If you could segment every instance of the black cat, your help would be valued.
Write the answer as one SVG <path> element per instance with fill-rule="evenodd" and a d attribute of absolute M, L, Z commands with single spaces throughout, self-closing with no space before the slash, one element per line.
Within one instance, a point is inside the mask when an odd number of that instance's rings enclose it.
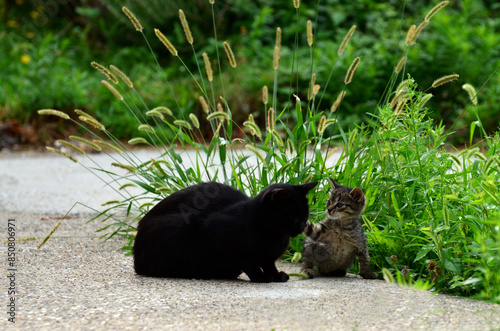
<path fill-rule="evenodd" d="M 163 200 L 147 213 L 139 223 L 134 245 L 134 267 L 137 274 L 148 276 L 209 279 L 225 279 L 236 278 L 244 271 L 253 282 L 286 282 L 289 278 L 287 274 L 276 269 L 275 260 L 281 256 L 288 247 L 290 237 L 298 235 L 304 230 L 309 213 L 307 193 L 316 186 L 317 182 L 300 185 L 274 184 L 266 188 L 255 197 L 251 198 L 227 185 L 212 182 L 199 184 L 178 191 Z"/>

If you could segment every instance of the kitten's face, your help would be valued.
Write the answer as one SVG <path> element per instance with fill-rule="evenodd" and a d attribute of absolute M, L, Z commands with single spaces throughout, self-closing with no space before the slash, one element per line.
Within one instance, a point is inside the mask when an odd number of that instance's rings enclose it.
<path fill-rule="evenodd" d="M 342 186 L 329 178 L 333 188 L 330 196 L 327 202 L 327 208 L 325 212 L 328 218 L 347 218 L 359 215 L 364 209 L 366 202 L 365 196 L 360 188 L 351 188 Z"/>

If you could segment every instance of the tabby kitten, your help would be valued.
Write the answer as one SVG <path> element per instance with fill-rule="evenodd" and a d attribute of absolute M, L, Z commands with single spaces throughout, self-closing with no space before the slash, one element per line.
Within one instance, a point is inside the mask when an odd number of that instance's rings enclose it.
<path fill-rule="evenodd" d="M 251 198 L 227 185 L 212 182 L 198 184 L 175 192 L 160 202 L 145 215 L 139 223 L 133 249 L 135 270 L 137 274 L 158 277 L 196 278 L 201 279 L 229 279 L 238 277 L 242 272 L 246 273 L 252 282 L 285 282 L 290 278 L 287 274 L 276 269 L 275 260 L 281 256 L 288 247 L 290 238 L 303 232 L 309 215 L 307 193 L 316 186 L 316 182 L 301 185 L 273 184 L 263 190 L 256 197 Z"/>
<path fill-rule="evenodd" d="M 360 188 L 351 188 L 342 186 L 329 177 L 333 189 L 327 202 L 326 219 L 318 224 L 314 224 L 308 221 L 304 233 L 307 237 L 304 243 L 302 272 L 310 278 L 314 277 L 313 267 L 317 267 L 320 274 L 328 276 L 340 277 L 345 276 L 347 270 L 353 263 L 357 255 L 359 266 L 359 273 L 363 278 L 372 279 L 377 277 L 376 273 L 371 271 L 369 267 L 369 257 L 366 237 L 363 231 L 360 216 L 366 204 L 365 196 Z"/>

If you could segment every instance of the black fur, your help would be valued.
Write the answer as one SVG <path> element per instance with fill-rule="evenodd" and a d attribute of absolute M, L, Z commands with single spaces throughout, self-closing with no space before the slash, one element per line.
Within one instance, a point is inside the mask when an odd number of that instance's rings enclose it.
<path fill-rule="evenodd" d="M 253 198 L 249 198 L 245 194 L 226 185 L 211 182 L 194 185 L 174 193 L 163 200 L 147 213 L 139 223 L 138 230 L 133 249 L 135 270 L 137 274 L 149 276 L 210 279 L 217 278 L 235 278 L 244 271 L 253 282 L 288 281 L 287 273 L 277 271 L 274 263 L 287 249 L 290 237 L 298 235 L 304 230 L 309 212 L 307 194 L 317 183 L 310 183 L 302 185 L 272 184 Z"/>

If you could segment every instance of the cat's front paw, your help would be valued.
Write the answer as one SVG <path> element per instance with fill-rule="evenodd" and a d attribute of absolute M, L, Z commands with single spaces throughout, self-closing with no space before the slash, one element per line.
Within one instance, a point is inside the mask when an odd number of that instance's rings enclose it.
<path fill-rule="evenodd" d="M 251 281 L 251 282 L 258 283 L 269 283 L 273 281 L 274 281 L 272 277 L 269 276 L 264 274 L 260 274 L 260 275 L 249 277 Z"/>
<path fill-rule="evenodd" d="M 377 273 L 375 272 L 370 271 L 368 272 L 360 273 L 360 276 L 365 279 L 376 279 L 377 277 Z"/>
<path fill-rule="evenodd" d="M 280 272 L 279 272 L 273 276 L 273 282 L 287 282 L 289 279 L 289 275 L 282 271 Z"/>

